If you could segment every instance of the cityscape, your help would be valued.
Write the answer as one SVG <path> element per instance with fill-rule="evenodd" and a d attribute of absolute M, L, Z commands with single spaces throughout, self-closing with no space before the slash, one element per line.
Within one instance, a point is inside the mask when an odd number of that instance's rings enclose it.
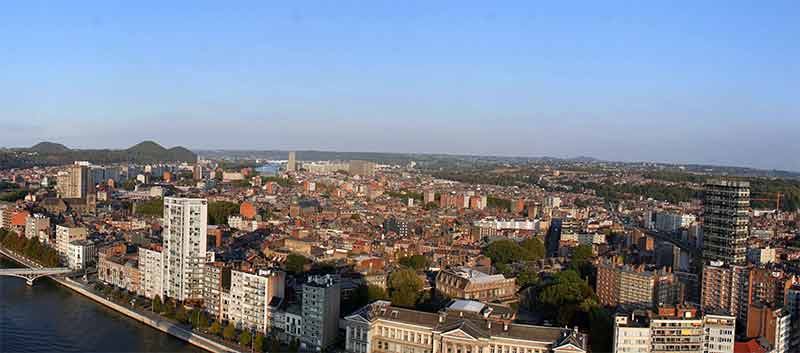
<path fill-rule="evenodd" d="M 793 2 L 490 2 L 108 2 L 5 3 L 0 14 L 0 276 L 0 352 L 429 353 L 800 353 L 800 196 L 799 3 Z"/>

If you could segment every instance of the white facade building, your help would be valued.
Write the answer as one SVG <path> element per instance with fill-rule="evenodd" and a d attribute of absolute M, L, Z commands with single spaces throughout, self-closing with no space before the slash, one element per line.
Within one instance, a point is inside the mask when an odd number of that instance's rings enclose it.
<path fill-rule="evenodd" d="M 199 299 L 203 298 L 203 268 L 206 261 L 207 251 L 207 199 L 200 199 L 166 197 L 164 201 L 163 231 L 162 233 L 164 249 L 164 292 L 166 296 L 180 300 Z"/>
<path fill-rule="evenodd" d="M 55 229 L 56 231 L 56 237 L 55 248 L 56 250 L 62 258 L 67 258 L 69 245 L 72 241 L 86 239 L 88 235 L 87 229 L 83 227 L 70 227 L 62 225 L 56 225 Z"/>
<path fill-rule="evenodd" d="M 95 246 L 92 241 L 85 239 L 71 241 L 67 246 L 67 251 L 66 256 L 68 267 L 74 270 L 81 270 L 86 269 L 88 263 L 93 262 L 96 252 Z"/>
<path fill-rule="evenodd" d="M 256 274 L 232 269 L 231 274 L 230 303 L 228 307 L 227 318 L 241 329 L 249 329 L 265 334 L 270 326 L 268 316 L 269 310 L 268 306 L 273 297 L 284 298 L 285 275 L 282 271 L 259 270 Z"/>
<path fill-rule="evenodd" d="M 152 299 L 158 296 L 164 301 L 164 277 L 163 252 L 155 249 L 150 249 L 139 247 L 138 252 L 139 260 L 138 264 L 141 275 L 140 284 L 143 294 L 147 298 Z"/>

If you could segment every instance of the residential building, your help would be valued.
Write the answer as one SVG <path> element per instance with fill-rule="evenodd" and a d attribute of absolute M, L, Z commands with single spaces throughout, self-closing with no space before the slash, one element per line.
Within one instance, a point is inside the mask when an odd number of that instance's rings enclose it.
<path fill-rule="evenodd" d="M 620 314 L 615 317 L 613 349 L 613 353 L 669 353 L 678 352 L 701 353 L 733 353 L 736 319 L 731 316 L 706 314 L 702 315 L 694 308 L 680 306 L 676 307 L 661 307 L 656 311 L 637 311 L 630 314 Z"/>
<path fill-rule="evenodd" d="M 70 269 L 77 270 L 83 270 L 87 268 L 88 264 L 94 262 L 95 254 L 95 244 L 90 240 L 86 239 L 72 240 L 68 245 L 66 254 L 67 264 Z"/>
<path fill-rule="evenodd" d="M 84 165 L 73 164 L 64 171 L 58 173 L 56 189 L 60 198 L 69 199 L 79 199 L 86 198 L 90 192 L 93 193 L 92 186 L 92 178 L 89 172 L 89 167 Z"/>
<path fill-rule="evenodd" d="M 284 298 L 285 275 L 282 271 L 260 270 L 250 272 L 238 270 L 230 270 L 230 296 L 231 300 L 228 310 L 227 320 L 234 323 L 240 329 L 245 329 L 266 334 L 270 324 L 268 317 L 268 306 L 273 298 Z"/>
<path fill-rule="evenodd" d="M 773 353 L 790 353 L 790 342 L 792 331 L 792 325 L 790 312 L 782 308 L 776 308 L 764 305 L 750 305 L 747 320 L 747 325 L 746 329 L 747 337 L 764 337 L 771 347 Z"/>
<path fill-rule="evenodd" d="M 319 351 L 328 347 L 334 343 L 338 334 L 340 307 L 341 286 L 337 277 L 332 275 L 310 276 L 307 281 L 302 287 L 302 311 L 303 333 L 301 343 L 308 349 Z"/>
<path fill-rule="evenodd" d="M 27 217 L 25 227 L 25 234 L 26 238 L 31 239 L 37 238 L 40 241 L 48 244 L 51 230 L 50 218 L 41 214 L 36 213 L 31 216 Z"/>
<path fill-rule="evenodd" d="M 164 292 L 166 296 L 179 300 L 196 299 L 202 299 L 203 295 L 202 279 L 204 274 L 203 267 L 206 261 L 207 251 L 207 200 L 201 199 L 166 197 L 164 203 L 163 229 L 162 233 L 164 250 Z"/>
<path fill-rule="evenodd" d="M 67 258 L 69 244 L 73 241 L 77 240 L 86 239 L 88 235 L 88 230 L 84 227 L 79 227 L 63 225 L 55 225 L 56 234 L 55 249 L 63 258 Z"/>
<path fill-rule="evenodd" d="M 158 296 L 165 301 L 164 284 L 164 257 L 163 248 L 157 244 L 148 248 L 142 247 L 138 247 L 138 262 L 141 275 L 141 284 L 143 295 L 147 298 L 152 299 Z"/>
<path fill-rule="evenodd" d="M 722 261 L 727 264 L 736 265 L 746 265 L 746 260 L 748 229 L 749 225 L 750 187 L 747 181 L 712 180 L 705 183 L 704 198 L 703 227 L 703 258 L 707 261 Z"/>
<path fill-rule="evenodd" d="M 658 270 L 653 269 L 647 270 L 642 266 L 619 265 L 609 264 L 602 264 L 597 267 L 597 283 L 596 290 L 600 303 L 606 306 L 620 306 L 627 309 L 647 309 L 662 305 L 675 305 L 682 303 L 683 293 L 683 288 L 680 282 L 672 272 L 662 268 Z"/>
<path fill-rule="evenodd" d="M 296 154 L 293 150 L 288 153 L 288 158 L 286 170 L 289 171 L 295 171 L 297 170 L 296 161 Z"/>
<path fill-rule="evenodd" d="M 708 312 L 722 313 L 734 316 L 742 323 L 746 323 L 747 309 L 749 302 L 749 279 L 752 266 L 739 266 L 735 265 L 727 266 L 722 263 L 717 261 L 709 264 L 703 267 L 700 304 L 703 311 Z"/>

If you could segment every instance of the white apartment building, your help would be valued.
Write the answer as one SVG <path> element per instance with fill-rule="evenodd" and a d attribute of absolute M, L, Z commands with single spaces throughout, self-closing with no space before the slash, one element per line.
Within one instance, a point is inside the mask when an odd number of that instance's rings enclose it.
<path fill-rule="evenodd" d="M 156 248 L 152 249 L 138 247 L 138 255 L 139 259 L 138 264 L 141 275 L 140 281 L 141 291 L 146 298 L 152 299 L 159 295 L 164 301 L 164 276 L 163 253 Z"/>
<path fill-rule="evenodd" d="M 310 276 L 307 281 L 302 287 L 302 315 L 303 333 L 301 341 L 301 345 L 307 348 L 319 351 L 328 347 L 335 342 L 338 332 L 340 307 L 341 285 L 337 277 L 329 274 L 324 276 Z"/>
<path fill-rule="evenodd" d="M 95 256 L 96 252 L 95 246 L 93 242 L 87 239 L 80 239 L 78 240 L 73 240 L 68 244 L 66 256 L 68 267 L 74 270 L 81 270 L 86 269 L 88 263 L 92 262 Z"/>
<path fill-rule="evenodd" d="M 659 313 L 639 311 L 632 314 L 620 314 L 615 317 L 613 349 L 613 353 L 666 353 L 677 352 L 700 353 L 733 353 L 734 345 L 736 320 L 734 316 L 714 315 L 699 315 L 696 309 L 690 309 L 679 307 L 659 307 Z"/>
<path fill-rule="evenodd" d="M 67 258 L 69 245 L 72 241 L 86 239 L 88 235 L 87 229 L 83 227 L 71 227 L 63 225 L 56 225 L 55 229 L 56 236 L 55 249 L 63 258 Z"/>
<path fill-rule="evenodd" d="M 227 315 L 222 315 L 235 324 L 238 328 L 253 330 L 266 334 L 271 325 L 268 318 L 270 301 L 275 297 L 284 298 L 285 275 L 282 271 L 262 270 L 253 273 L 236 270 L 231 270 L 231 283 L 228 306 L 222 306 L 227 308 Z"/>
<path fill-rule="evenodd" d="M 164 292 L 166 296 L 180 300 L 195 299 L 203 299 L 203 269 L 207 255 L 207 199 L 164 197 L 163 237 L 164 267 Z"/>
<path fill-rule="evenodd" d="M 48 243 L 51 229 L 50 226 L 50 218 L 45 216 L 41 214 L 33 214 L 27 218 L 26 222 L 25 231 L 25 235 L 27 239 L 31 239 L 38 238 L 39 241 L 43 243 Z"/>

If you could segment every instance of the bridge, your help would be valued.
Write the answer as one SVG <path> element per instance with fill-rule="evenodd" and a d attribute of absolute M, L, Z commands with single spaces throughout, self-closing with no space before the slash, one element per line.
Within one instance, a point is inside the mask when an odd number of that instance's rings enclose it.
<path fill-rule="evenodd" d="M 46 276 L 64 274 L 72 272 L 72 269 L 60 267 L 58 268 L 18 268 L 0 269 L 0 276 L 11 276 L 26 279 L 26 283 L 30 286 L 32 286 L 35 280 L 41 277 Z"/>
<path fill-rule="evenodd" d="M 28 267 L 29 268 L 14 268 L 0 269 L 0 276 L 11 276 L 26 279 L 26 283 L 31 286 L 37 278 L 45 276 L 64 274 L 72 273 L 72 270 L 64 267 L 50 268 L 45 268 L 40 265 L 13 251 L 4 248 L 0 245 L 0 254 L 8 257 L 15 261 Z"/>

